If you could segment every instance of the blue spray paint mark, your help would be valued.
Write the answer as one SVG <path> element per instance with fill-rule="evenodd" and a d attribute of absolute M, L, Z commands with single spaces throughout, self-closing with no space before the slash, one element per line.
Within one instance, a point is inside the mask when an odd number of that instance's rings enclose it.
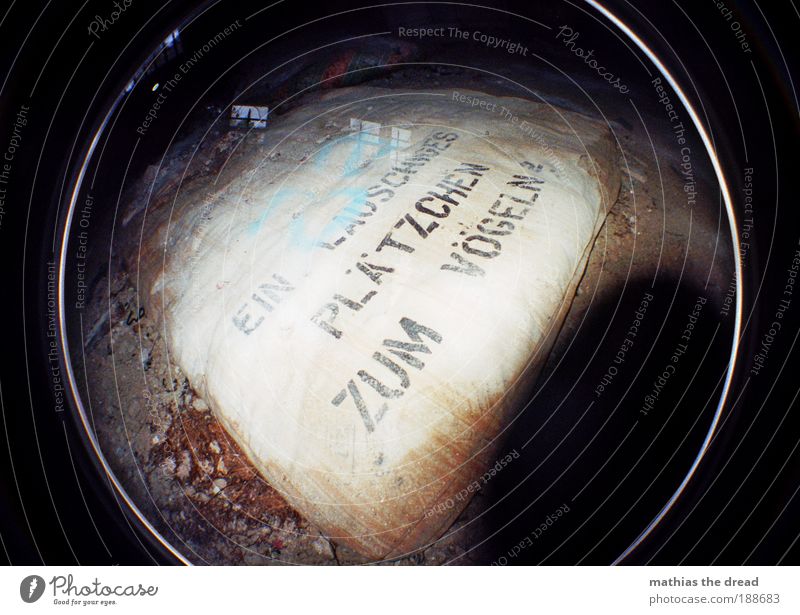
<path fill-rule="evenodd" d="M 354 140 L 356 135 L 350 134 L 342 136 L 328 142 L 319 149 L 314 158 L 314 165 L 316 169 L 321 169 L 327 162 L 327 161 L 335 147 L 350 140 Z"/>
<path fill-rule="evenodd" d="M 259 219 L 250 225 L 247 230 L 251 234 L 257 234 L 266 220 L 283 205 L 290 200 L 295 203 L 304 200 L 310 203 L 316 195 L 311 191 L 294 188 L 281 188 L 272 197 L 259 218 Z"/>
<path fill-rule="evenodd" d="M 337 235 L 345 230 L 354 219 L 358 219 L 359 215 L 364 212 L 364 208 L 367 198 L 367 189 L 352 186 L 346 186 L 330 194 L 332 199 L 341 196 L 347 197 L 347 202 L 344 207 L 340 209 L 328 225 L 321 231 L 320 236 L 322 241 L 327 241 L 336 238 L 329 236 L 333 233 Z"/>
<path fill-rule="evenodd" d="M 314 163 L 316 169 L 320 169 L 325 166 L 331 153 L 336 146 L 352 142 L 353 147 L 343 166 L 342 177 L 349 177 L 358 173 L 366 159 L 378 160 L 388 157 L 392 151 L 400 148 L 400 144 L 377 135 L 377 141 L 373 141 L 376 137 L 375 135 L 367 135 L 363 133 L 351 133 L 331 141 L 322 147 L 315 156 Z"/>
<path fill-rule="evenodd" d="M 365 206 L 367 199 L 367 189 L 353 186 L 346 186 L 330 193 L 329 199 L 345 196 L 346 203 L 316 237 L 307 232 L 304 215 L 300 214 L 291 221 L 289 228 L 289 235 L 291 244 L 301 249 L 310 249 L 322 242 L 334 241 L 344 233 L 349 225 L 369 211 Z M 327 143 L 317 151 L 313 163 L 315 170 L 324 171 L 333 150 L 338 146 L 352 142 L 354 146 L 345 162 L 340 178 L 352 177 L 360 171 L 367 154 L 375 161 L 388 157 L 392 151 L 399 149 L 399 145 L 391 140 L 378 137 L 378 143 L 365 141 L 363 133 L 350 133 Z M 315 195 L 312 191 L 295 188 L 281 188 L 272 198 L 262 214 L 247 230 L 252 234 L 258 233 L 266 220 L 279 208 L 289 201 L 296 205 L 302 204 L 309 205 L 313 202 Z"/>

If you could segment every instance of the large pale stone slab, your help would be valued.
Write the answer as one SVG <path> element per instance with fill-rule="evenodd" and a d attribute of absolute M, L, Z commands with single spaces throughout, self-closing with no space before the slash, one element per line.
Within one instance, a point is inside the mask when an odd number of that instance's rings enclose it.
<path fill-rule="evenodd" d="M 139 261 L 145 301 L 162 318 L 171 356 L 266 479 L 327 534 L 376 559 L 404 553 L 440 536 L 469 499 L 455 497 L 493 464 L 496 439 L 538 372 L 560 327 L 595 237 L 619 189 L 614 143 L 604 126 L 584 117 L 517 98 L 497 98 L 476 92 L 359 89 L 338 91 L 273 121 L 262 143 L 252 142 L 221 184 L 205 179 L 183 190 L 173 209 L 150 213 Z"/>

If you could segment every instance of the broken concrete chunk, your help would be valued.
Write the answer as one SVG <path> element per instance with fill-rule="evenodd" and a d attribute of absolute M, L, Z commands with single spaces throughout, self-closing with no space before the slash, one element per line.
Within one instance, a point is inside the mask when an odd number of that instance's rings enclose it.
<path fill-rule="evenodd" d="M 139 262 L 148 309 L 163 318 L 171 356 L 266 479 L 326 535 L 378 560 L 419 548 L 440 536 L 470 499 L 460 497 L 494 461 L 497 437 L 529 390 L 559 330 L 596 235 L 619 189 L 615 147 L 606 127 L 588 118 L 517 98 L 497 98 L 479 92 L 403 91 L 362 88 L 337 91 L 273 121 L 264 141 L 235 166 L 223 189 L 209 177 L 180 194 L 174 210 L 150 213 Z M 277 150 L 303 154 L 270 156 Z"/>

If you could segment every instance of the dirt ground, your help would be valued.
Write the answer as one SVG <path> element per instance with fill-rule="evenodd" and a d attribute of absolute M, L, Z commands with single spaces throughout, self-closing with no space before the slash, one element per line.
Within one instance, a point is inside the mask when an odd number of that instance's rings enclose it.
<path fill-rule="evenodd" d="M 159 326 L 138 306 L 136 282 L 121 269 L 110 278 L 98 279 L 86 322 L 85 347 L 86 372 L 94 426 L 104 452 L 117 477 L 148 518 L 191 562 L 219 564 L 353 564 L 366 562 L 361 556 L 329 541 L 295 511 L 254 470 L 177 367 L 170 363 Z M 654 263 L 673 276 L 680 272 L 705 281 L 711 259 L 724 259 L 731 247 L 717 244 L 719 228 L 718 204 L 707 198 L 714 190 L 701 191 L 708 201 L 697 203 L 690 217 L 674 147 L 669 135 L 647 135 L 640 124 L 631 120 L 631 109 L 622 109 L 620 117 L 609 117 L 622 145 L 619 164 L 626 171 L 619 200 L 607 217 L 559 339 L 543 375 L 558 358 L 592 302 L 602 300 L 638 270 L 652 272 Z M 417 564 L 476 563 L 468 549 L 477 539 L 481 524 L 469 524 L 486 507 L 486 497 L 478 492 L 452 529 L 469 526 L 466 532 L 453 532 L 423 551 L 389 563 L 397 565 Z M 465 75 L 457 69 L 408 67 L 367 84 L 382 87 L 460 87 Z M 156 180 L 155 199 L 174 192 L 171 173 L 185 164 L 192 141 L 189 137 L 157 178 L 153 168 L 128 195 L 130 213 L 141 209 L 150 183 Z M 210 136 L 190 174 L 214 173 L 243 134 L 241 130 L 220 130 Z M 587 104 L 571 99 L 570 88 L 542 81 L 542 91 L 559 94 L 548 98 L 578 111 L 587 111 Z M 497 94 L 515 92 L 498 76 L 470 78 L 470 88 Z M 722 295 L 729 282 L 727 265 L 716 266 L 708 283 Z M 703 255 L 685 259 L 688 242 L 700 247 Z M 516 67 L 509 65 L 499 72 L 513 74 Z M 281 151 L 280 156 L 297 156 L 297 152 Z"/>

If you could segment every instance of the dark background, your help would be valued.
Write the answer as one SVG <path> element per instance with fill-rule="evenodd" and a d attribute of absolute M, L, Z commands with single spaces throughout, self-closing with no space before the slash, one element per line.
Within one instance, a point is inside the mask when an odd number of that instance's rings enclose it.
<path fill-rule="evenodd" d="M 113 2 L 89 2 L 81 9 L 64 2 L 47 7 L 45 2 L 14 3 L 4 14 L 0 26 L 3 76 L 1 105 L 0 146 L 7 146 L 20 104 L 31 108 L 13 164 L 0 235 L 3 300 L 0 457 L 0 516 L 1 560 L 13 564 L 144 564 L 174 562 L 130 517 L 95 465 L 71 412 L 56 413 L 47 357 L 47 273 L 63 203 L 86 144 L 106 108 L 161 39 L 192 11 L 190 3 L 176 1 L 164 5 L 133 1 L 113 27 L 97 41 L 85 31 L 94 14 L 108 15 Z M 757 239 L 751 242 L 745 274 L 745 320 L 739 364 L 723 426 L 688 489 L 650 537 L 627 559 L 625 563 L 748 564 L 800 563 L 800 453 L 800 420 L 796 403 L 799 382 L 795 365 L 800 297 L 796 296 L 759 376 L 748 377 L 753 358 L 772 319 L 800 233 L 797 222 L 794 153 L 798 140 L 796 41 L 800 18 L 789 3 L 780 8 L 748 2 L 728 2 L 754 50 L 745 57 L 714 2 L 607 3 L 656 51 L 703 110 L 722 161 L 736 183 L 746 165 L 756 167 Z M 369 24 L 346 15 L 306 31 L 309 44 L 334 27 L 339 35 L 389 29 L 397 9 L 411 21 L 458 20 L 445 5 L 411 5 L 369 13 Z M 322 7 L 295 2 L 282 4 L 235 43 L 245 49 L 303 21 L 363 4 L 331 2 Z M 190 50 L 237 16 L 253 13 L 253 4 L 226 3 L 208 11 L 184 35 L 183 45 Z M 542 9 L 529 2 L 492 2 L 491 6 L 557 22 L 561 11 L 587 30 L 596 27 L 588 5 Z M 644 514 L 627 517 L 618 529 L 634 537 L 651 519 Z M 593 563 L 608 563 L 620 554 L 615 542 L 598 550 Z M 616 522 L 602 513 L 586 531 L 603 533 Z M 579 562 L 584 554 L 580 540 L 557 563 Z M 209 85 L 198 76 L 187 82 L 186 100 Z M 648 483 L 644 475 L 623 485 L 629 496 Z M 621 73 L 634 72 L 636 61 L 620 54 Z M 519 24 L 508 26 L 521 38 L 527 31 Z M 157 133 L 148 146 L 158 150 Z M 614 471 L 623 476 L 625 459 Z M 177 108 L 172 111 L 180 118 L 187 110 Z"/>

